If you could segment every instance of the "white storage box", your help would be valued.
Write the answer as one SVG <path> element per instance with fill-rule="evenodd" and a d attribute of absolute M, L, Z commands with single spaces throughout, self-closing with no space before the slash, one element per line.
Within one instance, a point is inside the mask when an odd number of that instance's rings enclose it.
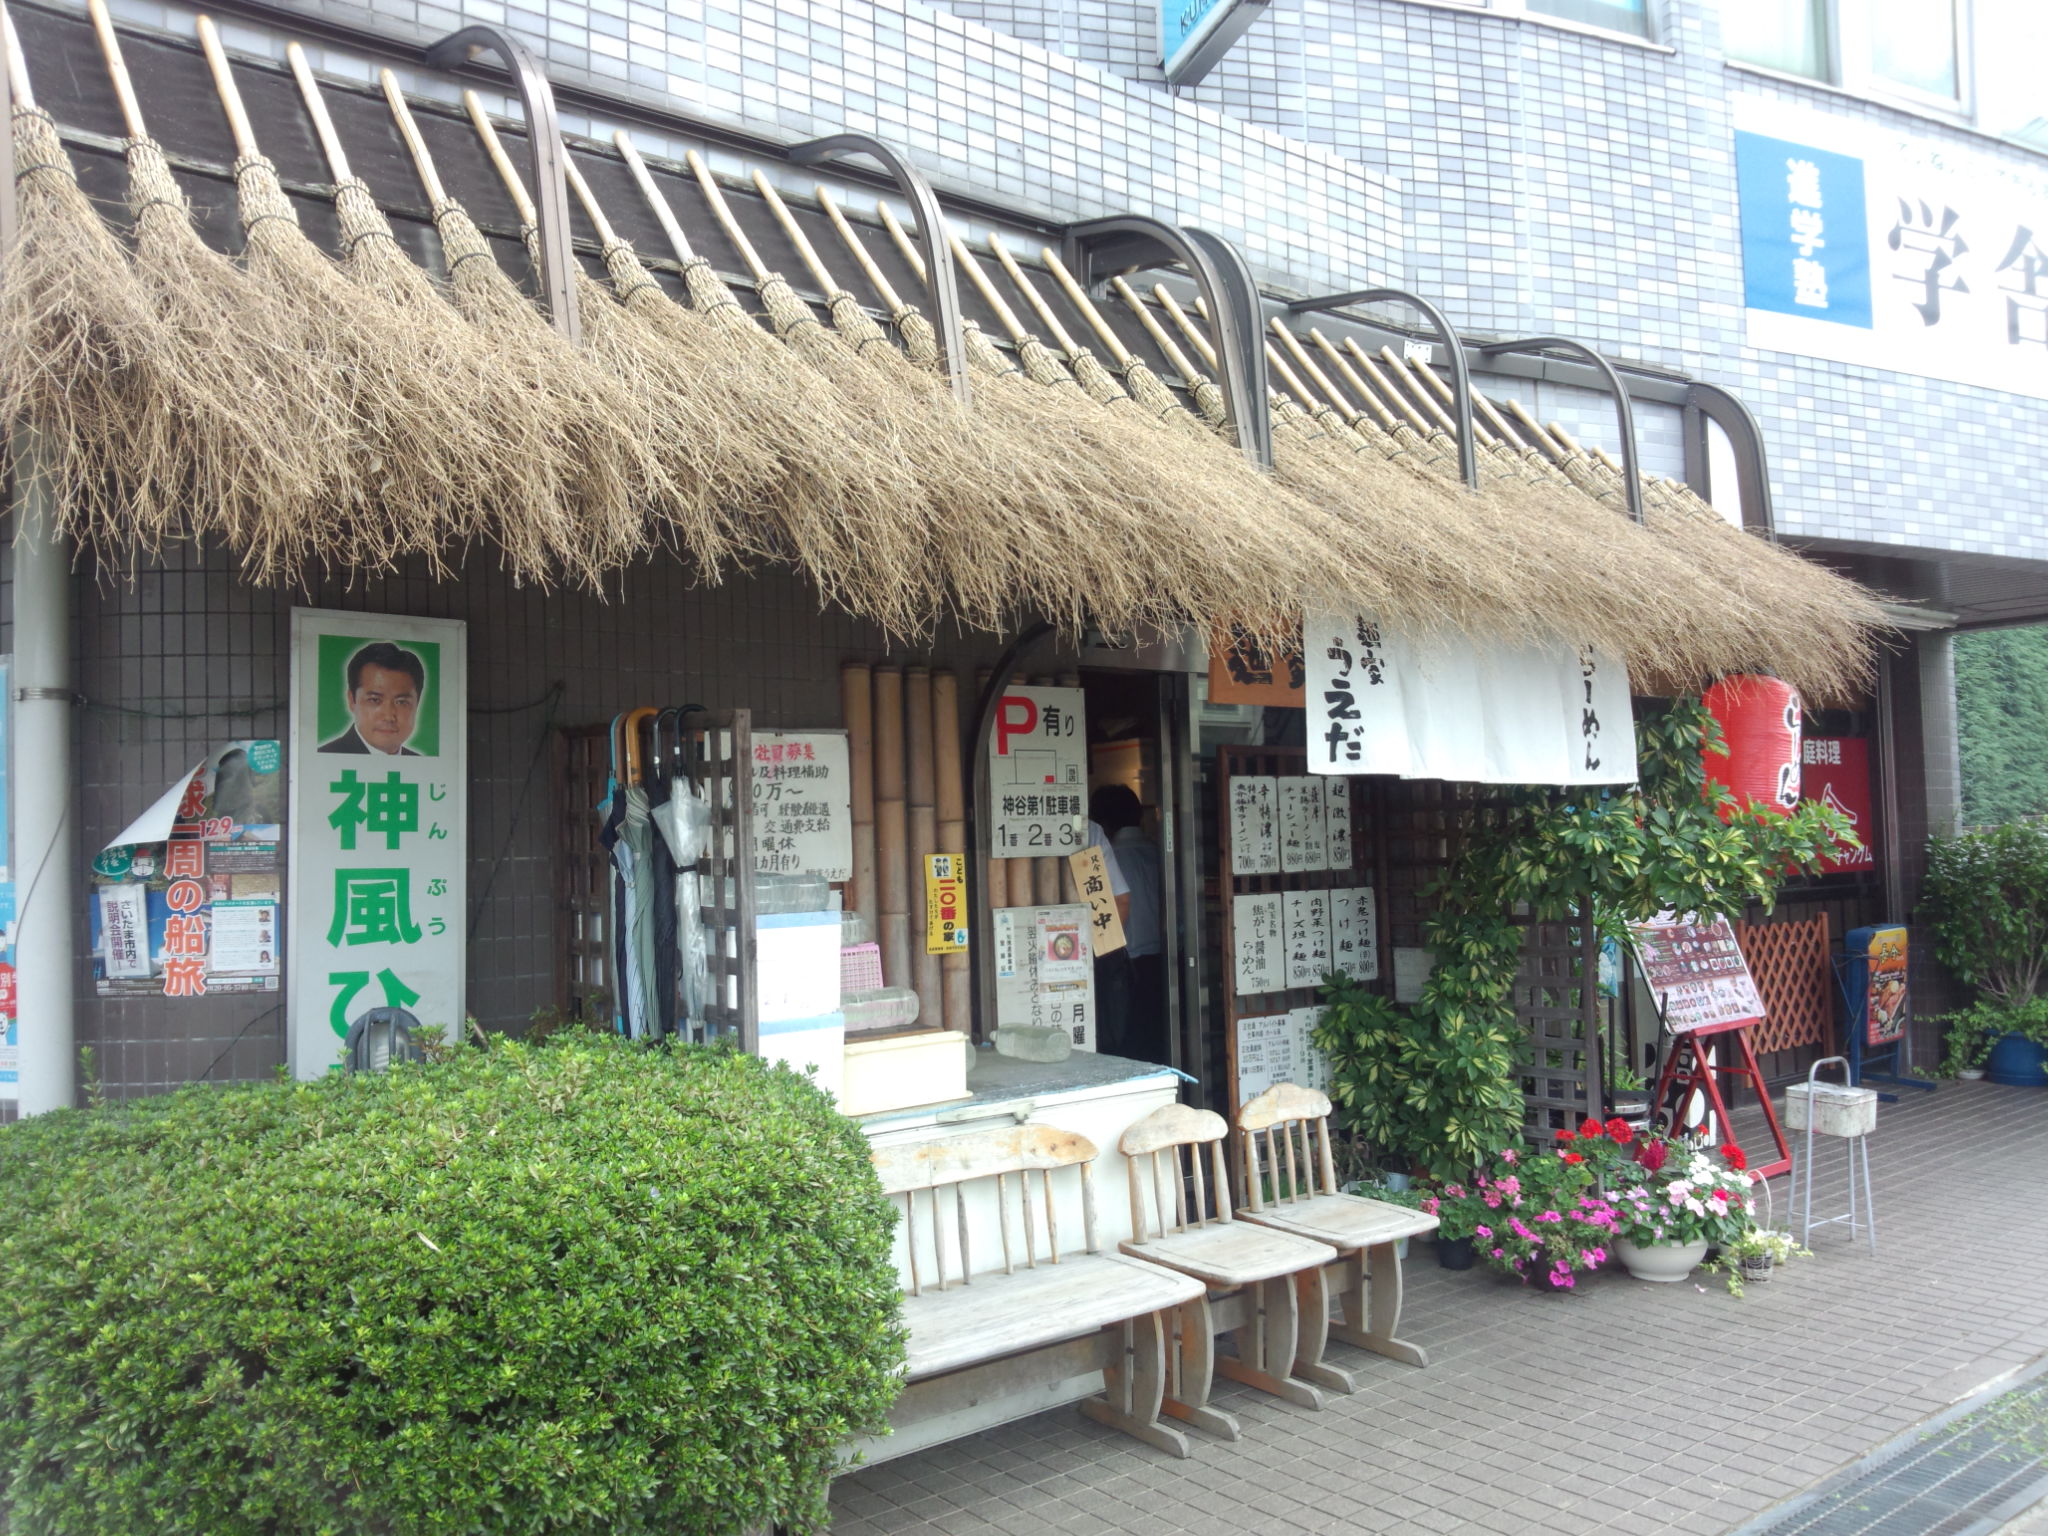
<path fill-rule="evenodd" d="M 763 1027 L 775 1022 L 812 1019 L 837 1012 L 840 1006 L 841 958 L 840 913 L 834 912 L 769 914 L 756 917 L 758 1017 Z"/>
<path fill-rule="evenodd" d="M 1858 1137 L 1874 1132 L 1878 1096 L 1877 1090 L 1824 1083 L 1793 1083 L 1785 1089 L 1783 1124 L 1787 1131 L 1805 1131 L 1809 1122 L 1809 1088 L 1811 1092 L 1812 1129 L 1817 1134 L 1841 1137 Z"/>
<path fill-rule="evenodd" d="M 835 1012 L 816 1017 L 761 1023 L 759 1031 L 759 1048 L 762 1058 L 784 1064 L 811 1076 L 818 1086 L 838 1101 L 844 1090 L 845 1032 L 843 1016 Z"/>
<path fill-rule="evenodd" d="M 968 1098 L 967 1071 L 971 1047 L 965 1035 L 951 1030 L 917 1030 L 904 1033 L 854 1039 L 845 1046 L 845 1083 L 840 1098 L 841 1112 L 854 1117 Z"/>

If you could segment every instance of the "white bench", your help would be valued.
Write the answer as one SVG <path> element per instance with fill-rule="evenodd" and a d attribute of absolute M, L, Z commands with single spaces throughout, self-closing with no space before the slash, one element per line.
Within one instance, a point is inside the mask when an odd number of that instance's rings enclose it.
<path fill-rule="evenodd" d="M 1164 1411 L 1234 1441 L 1241 1432 L 1236 1418 L 1208 1404 L 1212 1377 L 1216 1373 L 1308 1408 L 1324 1407 L 1323 1394 L 1296 1374 L 1300 1337 L 1296 1275 L 1319 1275 L 1339 1254 L 1328 1244 L 1233 1218 L 1223 1151 L 1229 1125 L 1211 1112 L 1173 1103 L 1133 1125 L 1119 1141 L 1126 1161 L 1134 1239 L 1122 1244 L 1123 1252 L 1171 1268 L 1203 1281 L 1203 1294 L 1185 1304 L 1175 1316 Z M 1217 1356 L 1213 1341 L 1219 1331 L 1229 1331 L 1235 1354 Z"/>
<path fill-rule="evenodd" d="M 901 1308 L 908 1336 L 905 1388 L 890 1416 L 893 1435 L 857 1447 L 870 1464 L 1047 1407 L 1033 1392 L 1101 1370 L 1107 1390 L 1081 1404 L 1086 1414 L 1180 1457 L 1190 1454 L 1186 1436 L 1159 1420 L 1164 1389 L 1166 1315 L 1203 1294 L 1202 1281 L 1099 1248 L 1091 1168 L 1098 1149 L 1084 1137 L 1045 1126 L 1023 1125 L 874 1150 L 873 1160 L 884 1189 L 900 1206 L 909 1280 Z M 1077 1192 L 1081 1217 L 1080 1244 L 1061 1242 L 1060 1206 L 1072 1213 Z M 989 1415 L 986 1405 L 999 1398 L 1014 1401 L 1015 1413 Z M 949 1430 L 947 1420 L 970 1411 L 973 1422 Z"/>
<path fill-rule="evenodd" d="M 1248 1203 L 1237 1212 L 1240 1219 L 1331 1245 L 1340 1256 L 1314 1278 L 1302 1276 L 1302 1335 L 1295 1375 L 1345 1393 L 1357 1390 L 1356 1378 L 1320 1358 L 1329 1337 L 1417 1366 L 1428 1364 L 1424 1349 L 1397 1337 L 1403 1294 L 1399 1240 L 1435 1231 L 1438 1219 L 1420 1211 L 1338 1192 L 1328 1118 L 1333 1107 L 1325 1094 L 1293 1084 L 1277 1084 L 1244 1105 L 1238 1115 L 1242 1184 Z M 1341 1321 L 1329 1320 L 1329 1298 L 1341 1299 Z"/>

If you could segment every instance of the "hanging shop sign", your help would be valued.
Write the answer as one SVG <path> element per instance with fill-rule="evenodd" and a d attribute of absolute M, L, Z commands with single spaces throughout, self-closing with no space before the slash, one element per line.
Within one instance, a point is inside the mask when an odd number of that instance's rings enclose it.
<path fill-rule="evenodd" d="M 1954 141 L 1891 129 L 1869 118 L 1814 111 L 1760 98 L 1737 97 L 1735 144 L 1748 343 L 1755 347 L 2048 398 L 2048 196 L 2024 168 Z"/>
<path fill-rule="evenodd" d="M 1236 1025 L 1237 1099 L 1240 1106 L 1275 1084 L 1289 1083 L 1319 1091 L 1328 1091 L 1333 1080 L 1328 1059 L 1313 1043 L 1313 1032 L 1327 1011 L 1321 1006 L 1304 1006 L 1278 1014 L 1240 1018 Z"/>
<path fill-rule="evenodd" d="M 1728 920 L 1720 916 L 1709 921 L 1665 912 L 1649 922 L 1630 925 L 1641 975 L 1673 1034 L 1760 1020 L 1766 1011 Z"/>
<path fill-rule="evenodd" d="M 1077 688 L 1016 687 L 1006 691 L 998 703 L 990 738 L 991 844 L 996 857 L 1066 857 L 1087 845 L 1088 774 L 1084 692 Z"/>
<path fill-rule="evenodd" d="M 1269 0 L 1159 0 L 1159 51 L 1162 68 L 1169 86 L 1190 86 L 1202 80 L 1264 11 Z"/>
<path fill-rule="evenodd" d="M 1875 832 L 1868 738 L 1858 737 L 1808 737 L 1802 743 L 1801 798 L 1818 802 L 1844 816 L 1858 842 L 1854 845 L 1844 842 L 1821 862 L 1822 872 L 1867 872 L 1875 868 Z"/>
<path fill-rule="evenodd" d="M 926 952 L 930 954 L 964 953 L 968 947 L 967 894 L 963 860 L 954 854 L 927 854 L 925 858 L 925 884 L 927 919 Z"/>
<path fill-rule="evenodd" d="M 753 770 L 754 866 L 757 873 L 806 874 L 837 882 L 852 878 L 851 780 L 848 735 L 843 729 L 795 732 L 760 732 L 752 737 Z"/>
<path fill-rule="evenodd" d="M 120 832 L 93 860 L 90 919 L 96 993 L 102 996 L 151 995 L 182 999 L 279 990 L 282 967 L 283 815 L 285 780 L 282 744 L 272 738 L 230 741 L 203 759 Z"/>
<path fill-rule="evenodd" d="M 290 1059 L 295 1076 L 314 1079 L 335 1066 L 350 1025 L 374 1008 L 396 1007 L 459 1041 L 464 1019 L 466 796 L 466 626 L 460 622 L 294 608 L 291 707 L 292 838 L 290 928 L 294 964 L 290 994 Z"/>
<path fill-rule="evenodd" d="M 1112 889 L 1103 852 L 1100 848 L 1091 846 L 1069 856 L 1068 862 L 1077 887 L 1091 914 L 1091 942 L 1096 955 L 1112 953 L 1125 947 L 1127 939 Z"/>
<path fill-rule="evenodd" d="M 1636 774 L 1633 721 L 1626 667 L 1593 647 L 1563 644 L 1516 645 L 1449 634 L 1419 639 L 1397 635 L 1366 614 L 1311 613 L 1305 622 L 1308 769 L 1322 775 L 1376 774 L 1477 783 L 1581 785 L 1632 782 Z"/>
<path fill-rule="evenodd" d="M 993 948 L 997 982 L 997 1023 L 1007 1025 L 1057 1028 L 1067 1032 L 1075 1049 L 1094 1051 L 1097 1047 L 1093 986 L 1093 957 L 1089 937 L 1091 911 L 1084 903 L 1053 906 L 1006 908 L 993 912 Z"/>
<path fill-rule="evenodd" d="M 1220 627 L 1213 632 L 1208 649 L 1209 666 L 1207 696 L 1211 703 L 1302 708 L 1305 700 L 1303 658 L 1299 646 L 1277 655 L 1241 632 Z"/>

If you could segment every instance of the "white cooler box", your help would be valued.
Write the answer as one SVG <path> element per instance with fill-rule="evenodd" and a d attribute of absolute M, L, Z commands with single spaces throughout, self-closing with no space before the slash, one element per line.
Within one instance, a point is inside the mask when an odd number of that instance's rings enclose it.
<path fill-rule="evenodd" d="M 1859 1137 L 1874 1131 L 1878 1098 L 1877 1090 L 1833 1084 L 1800 1082 L 1788 1085 L 1785 1090 L 1783 1124 L 1787 1131 L 1806 1131 L 1810 1116 L 1815 1134 L 1841 1137 Z"/>

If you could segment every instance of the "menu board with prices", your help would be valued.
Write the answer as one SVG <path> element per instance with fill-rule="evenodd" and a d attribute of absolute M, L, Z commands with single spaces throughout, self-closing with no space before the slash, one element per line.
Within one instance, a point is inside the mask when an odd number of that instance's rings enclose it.
<path fill-rule="evenodd" d="M 1325 870 L 1329 867 L 1328 835 L 1325 820 L 1325 798 L 1322 782 L 1304 775 L 1278 778 L 1281 870 L 1289 873 Z"/>
<path fill-rule="evenodd" d="M 1231 868 L 1236 875 L 1272 874 L 1281 872 L 1280 834 L 1277 801 L 1277 780 L 1274 776 L 1246 775 L 1230 780 L 1230 816 Z"/>
<path fill-rule="evenodd" d="M 1239 895 L 1232 897 L 1233 923 L 1233 964 L 1234 990 L 1238 995 L 1261 994 L 1283 990 L 1287 984 L 1287 962 L 1284 930 L 1284 898 L 1280 893 Z"/>
<path fill-rule="evenodd" d="M 1312 1035 L 1326 1010 L 1318 1006 L 1304 1006 L 1278 1014 L 1241 1018 L 1236 1022 L 1237 1098 L 1241 1105 L 1273 1085 L 1285 1082 L 1327 1093 L 1333 1081 L 1328 1059 L 1313 1043 Z"/>

